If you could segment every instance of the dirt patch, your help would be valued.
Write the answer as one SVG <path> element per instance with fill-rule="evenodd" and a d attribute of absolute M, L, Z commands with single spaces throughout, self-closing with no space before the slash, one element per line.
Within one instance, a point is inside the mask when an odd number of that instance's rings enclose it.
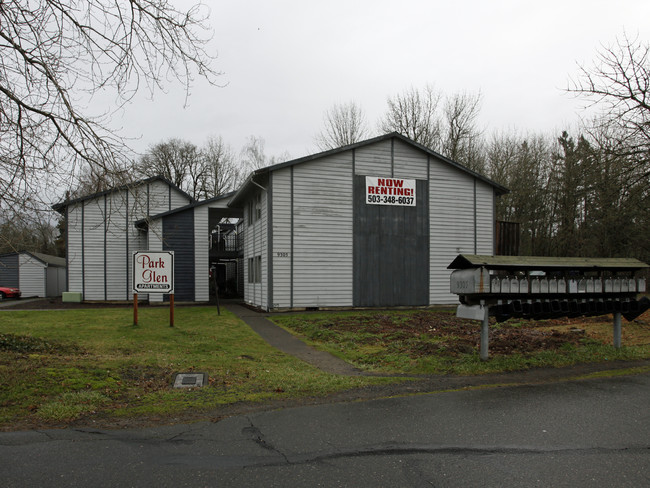
<path fill-rule="evenodd" d="M 406 315 L 395 314 L 351 315 L 339 317 L 334 316 L 318 323 L 318 327 L 329 331 L 343 333 L 354 333 L 355 341 L 359 343 L 385 343 L 390 348 L 391 344 L 415 358 L 429 355 L 444 349 L 449 354 L 471 353 L 480 347 L 480 327 L 476 321 L 458 318 L 451 314 L 443 314 L 437 311 L 420 311 L 415 313 Z M 578 345 L 587 338 L 584 327 L 590 322 L 604 322 L 612 318 L 603 317 L 592 317 L 588 318 L 508 322 L 497 324 L 492 323 L 489 330 L 490 354 L 501 354 L 526 353 L 544 350 L 556 350 L 569 344 Z M 650 314 L 646 313 L 645 321 L 650 319 Z"/>

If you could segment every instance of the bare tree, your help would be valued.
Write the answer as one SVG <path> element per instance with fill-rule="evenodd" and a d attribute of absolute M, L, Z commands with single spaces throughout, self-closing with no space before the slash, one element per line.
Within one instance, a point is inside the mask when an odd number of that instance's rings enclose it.
<path fill-rule="evenodd" d="M 367 137 L 368 129 L 365 115 L 359 105 L 352 101 L 345 104 L 335 104 L 324 113 L 324 128 L 315 138 L 316 146 L 323 151 L 340 147 L 358 142 Z"/>
<path fill-rule="evenodd" d="M 619 142 L 614 149 L 621 155 L 639 157 L 639 164 L 645 167 L 642 176 L 647 178 L 650 174 L 650 44 L 636 39 L 631 39 L 624 35 L 614 46 L 601 48 L 592 67 L 580 67 L 579 79 L 571 82 L 568 91 L 587 98 L 590 107 L 600 108 L 602 117 L 598 118 L 601 124 L 611 125 L 617 128 Z"/>
<path fill-rule="evenodd" d="M 151 146 L 135 166 L 136 173 L 142 177 L 162 176 L 178 187 L 185 191 L 195 199 L 199 197 L 203 176 L 203 163 L 199 148 L 191 142 L 175 139 L 170 140 Z"/>
<path fill-rule="evenodd" d="M 76 185 L 66 192 L 66 198 L 75 198 L 105 191 L 130 181 L 134 176 L 127 166 L 117 164 L 109 171 L 106 167 L 94 165 L 89 163 L 81 168 L 76 181 Z"/>
<path fill-rule="evenodd" d="M 483 171 L 483 166 L 482 150 L 480 148 L 481 131 L 477 128 L 477 118 L 480 112 L 481 94 L 459 93 L 445 99 L 444 114 L 442 153 L 446 156 L 476 171 Z"/>
<path fill-rule="evenodd" d="M 84 2 L 45 0 L 34 2 L 3 0 L 0 4 L 0 209 L 26 205 L 35 199 L 43 185 L 67 187 L 86 162 L 109 173 L 124 160 L 125 144 L 109 127 L 111 112 L 94 115 L 87 107 L 93 95 L 110 90 L 115 92 L 117 109 L 131 99 L 140 88 L 147 88 L 151 94 L 172 78 L 188 87 L 196 73 L 213 82 L 218 74 L 209 66 L 213 58 L 205 49 L 210 36 L 206 28 L 207 13 L 202 6 L 190 6 L 187 11 L 181 11 L 167 0 L 88 0 Z"/>
<path fill-rule="evenodd" d="M 265 148 L 265 140 L 261 137 L 250 135 L 247 140 L 247 141 L 241 151 L 241 165 L 244 172 L 249 172 L 284 161 L 290 160 L 290 156 L 288 152 L 284 152 L 278 156 L 267 156 Z"/>
<path fill-rule="evenodd" d="M 432 85 L 426 85 L 423 90 L 417 90 L 412 87 L 401 94 L 388 98 L 388 109 L 379 125 L 381 132 L 397 132 L 430 149 L 441 150 L 441 122 L 438 110 L 441 96 Z"/>
<path fill-rule="evenodd" d="M 56 238 L 57 230 L 55 225 L 49 221 L 48 216 L 44 214 L 36 214 L 29 212 L 15 212 L 10 220 L 0 220 L 0 254 L 19 251 L 41 252 L 48 254 L 57 254 Z"/>
<path fill-rule="evenodd" d="M 211 137 L 201 151 L 203 162 L 203 169 L 202 198 L 209 198 L 221 195 L 237 188 L 240 184 L 243 178 L 243 171 L 236 160 L 230 147 L 225 143 L 221 137 Z"/>
<path fill-rule="evenodd" d="M 245 144 L 241 151 L 242 166 L 248 171 L 253 171 L 261 168 L 267 165 L 267 158 L 265 154 L 265 141 L 263 138 L 251 135 L 247 139 Z"/>

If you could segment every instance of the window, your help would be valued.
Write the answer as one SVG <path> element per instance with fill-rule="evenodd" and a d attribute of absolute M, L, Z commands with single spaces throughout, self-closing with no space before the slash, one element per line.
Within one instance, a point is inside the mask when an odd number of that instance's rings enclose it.
<path fill-rule="evenodd" d="M 255 197 L 255 211 L 254 209 L 255 217 L 255 221 L 259 220 L 261 219 L 262 211 L 262 195 L 261 193 L 257 193 Z"/>
<path fill-rule="evenodd" d="M 248 283 L 261 283 L 262 270 L 261 261 L 261 256 L 256 256 L 248 259 Z"/>
<path fill-rule="evenodd" d="M 248 225 L 252 225 L 256 222 L 261 219 L 262 211 L 262 196 L 261 192 L 257 192 L 253 197 L 251 201 L 248 203 L 247 208 Z"/>

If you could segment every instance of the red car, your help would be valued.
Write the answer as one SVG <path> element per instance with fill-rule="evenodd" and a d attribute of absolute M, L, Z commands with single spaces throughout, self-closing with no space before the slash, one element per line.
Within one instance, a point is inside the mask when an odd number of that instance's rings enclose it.
<path fill-rule="evenodd" d="M 15 298 L 17 299 L 21 297 L 21 292 L 18 288 L 8 287 L 4 287 L 0 286 L 0 300 L 4 299 L 5 298 Z"/>

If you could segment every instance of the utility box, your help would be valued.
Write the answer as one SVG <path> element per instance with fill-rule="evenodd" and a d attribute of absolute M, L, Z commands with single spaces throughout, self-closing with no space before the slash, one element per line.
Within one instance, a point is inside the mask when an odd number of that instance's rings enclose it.
<path fill-rule="evenodd" d="M 62 295 L 62 302 L 77 303 L 81 303 L 82 301 L 82 293 L 80 292 L 63 292 Z"/>

